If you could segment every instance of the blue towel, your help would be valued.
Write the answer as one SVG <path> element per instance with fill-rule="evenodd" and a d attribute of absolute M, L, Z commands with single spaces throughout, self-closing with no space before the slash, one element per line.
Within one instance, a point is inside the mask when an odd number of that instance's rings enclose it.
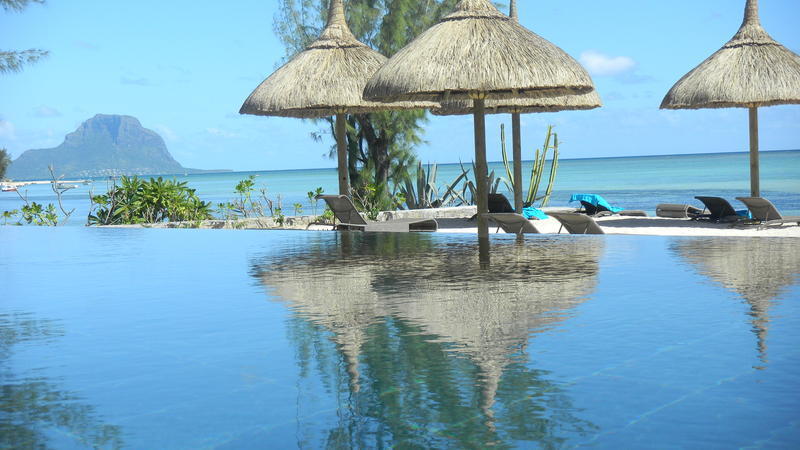
<path fill-rule="evenodd" d="M 591 204 L 595 206 L 602 206 L 615 213 L 625 210 L 623 208 L 615 207 L 610 205 L 602 196 L 595 194 L 573 194 L 569 202 L 584 201 Z"/>
<path fill-rule="evenodd" d="M 523 216 L 527 219 L 538 219 L 543 220 L 549 218 L 543 211 L 533 207 L 524 207 L 523 210 Z"/>

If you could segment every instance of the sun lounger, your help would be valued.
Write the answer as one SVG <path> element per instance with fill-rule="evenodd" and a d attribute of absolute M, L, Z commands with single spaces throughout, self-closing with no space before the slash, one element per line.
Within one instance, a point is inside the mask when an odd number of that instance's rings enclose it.
<path fill-rule="evenodd" d="M 640 210 L 628 210 L 610 205 L 602 196 L 595 194 L 573 194 L 570 201 L 571 202 L 579 201 L 582 205 L 586 214 L 592 216 L 618 214 L 624 216 L 632 216 L 647 217 L 647 212 Z"/>
<path fill-rule="evenodd" d="M 694 218 L 703 214 L 703 210 L 687 204 L 659 204 L 656 208 L 656 216 L 668 218 Z"/>
<path fill-rule="evenodd" d="M 488 194 L 488 213 L 514 213 L 515 210 L 508 200 L 503 194 Z"/>
<path fill-rule="evenodd" d="M 492 214 L 497 213 L 515 213 L 515 210 L 512 206 L 507 198 L 502 194 L 493 194 L 489 193 L 488 196 L 488 213 Z M 476 214 L 469 218 L 470 221 L 477 219 L 477 214 Z"/>
<path fill-rule="evenodd" d="M 335 218 L 339 223 L 334 227 L 338 230 L 350 230 L 372 232 L 400 232 L 423 231 L 436 231 L 438 228 L 438 224 L 435 219 L 396 219 L 383 222 L 377 222 L 367 221 L 362 217 L 353 204 L 349 197 L 342 195 L 319 195 L 315 198 L 324 200 L 333 213 Z"/>
<path fill-rule="evenodd" d="M 593 218 L 585 214 L 573 213 L 560 213 L 550 212 L 548 214 L 560 222 L 563 228 L 567 230 L 571 234 L 605 234 L 605 233 L 594 220 Z"/>
<path fill-rule="evenodd" d="M 779 225 L 795 223 L 800 226 L 800 216 L 782 216 L 775 206 L 767 199 L 759 197 L 737 197 L 738 200 L 745 204 L 750 212 L 753 219 L 761 222 L 761 226 Z"/>
<path fill-rule="evenodd" d="M 702 214 L 695 219 L 708 220 L 715 222 L 737 222 L 746 218 L 742 216 L 730 205 L 728 201 L 723 198 L 719 197 L 697 196 L 696 199 L 701 201 L 705 206 L 705 210 L 707 210 L 709 214 Z"/>
<path fill-rule="evenodd" d="M 487 215 L 488 219 L 495 222 L 501 230 L 502 228 L 506 233 L 519 234 L 529 233 L 532 234 L 539 234 L 540 232 L 536 228 L 531 221 L 527 219 L 522 215 L 514 213 L 491 213 Z"/>

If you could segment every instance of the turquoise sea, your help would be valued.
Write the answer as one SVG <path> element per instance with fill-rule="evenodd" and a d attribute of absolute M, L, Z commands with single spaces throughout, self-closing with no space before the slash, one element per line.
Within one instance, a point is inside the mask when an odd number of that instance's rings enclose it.
<path fill-rule="evenodd" d="M 642 209 L 653 213 L 658 203 L 688 203 L 700 206 L 693 196 L 701 195 L 726 197 L 735 207 L 744 207 L 735 200 L 735 196 L 749 196 L 749 153 L 705 154 L 561 160 L 550 206 L 566 206 L 571 193 L 600 193 L 613 204 L 630 209 Z M 293 211 L 293 203 L 303 203 L 306 214 L 312 211 L 306 193 L 319 187 L 330 193 L 338 192 L 335 169 L 307 169 L 301 170 L 237 172 L 175 176 L 197 190 L 200 197 L 215 204 L 231 200 L 236 183 L 250 175 L 257 175 L 258 187 L 265 187 L 274 201 L 280 194 L 284 211 Z M 769 198 L 783 213 L 800 215 L 800 150 L 761 152 L 761 176 L 762 196 Z M 67 209 L 77 209 L 68 225 L 84 225 L 89 207 L 88 195 L 91 188 L 98 194 L 107 190 L 107 181 L 98 178 L 92 184 L 69 191 L 64 198 Z M 441 187 L 441 191 L 461 173 L 460 164 L 443 164 L 438 166 L 437 184 Z M 28 199 L 41 203 L 55 202 L 55 198 L 48 186 L 27 186 Z M 0 212 L 19 208 L 21 202 L 15 193 L 0 193 Z M 502 163 L 496 162 L 489 165 L 497 176 L 506 177 Z M 527 162 L 522 169 L 526 187 L 531 163 Z M 506 191 L 505 185 L 501 183 L 500 191 Z"/>

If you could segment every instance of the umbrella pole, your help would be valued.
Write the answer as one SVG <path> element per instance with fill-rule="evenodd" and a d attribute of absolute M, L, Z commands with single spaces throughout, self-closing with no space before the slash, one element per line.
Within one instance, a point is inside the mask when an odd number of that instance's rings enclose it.
<path fill-rule="evenodd" d="M 750 145 L 750 170 L 751 192 L 751 197 L 760 197 L 760 179 L 759 156 L 758 114 L 756 106 L 749 108 L 749 123 Z"/>
<path fill-rule="evenodd" d="M 349 177 L 347 159 L 346 128 L 346 121 L 344 113 L 337 113 L 336 118 L 335 129 L 337 145 L 337 156 L 338 172 L 339 194 L 341 195 L 350 195 Z"/>
<path fill-rule="evenodd" d="M 477 201 L 476 199 L 477 210 L 478 232 L 479 238 L 488 238 L 488 219 L 485 214 L 488 214 L 488 198 L 486 148 L 485 125 L 485 98 L 473 98 L 474 110 L 475 149 L 476 165 L 476 172 L 475 177 L 477 186 Z"/>
<path fill-rule="evenodd" d="M 520 115 L 519 113 L 512 113 L 512 120 L 513 148 L 513 153 L 514 201 L 515 213 L 522 214 L 523 205 L 522 190 L 522 169 Z"/>

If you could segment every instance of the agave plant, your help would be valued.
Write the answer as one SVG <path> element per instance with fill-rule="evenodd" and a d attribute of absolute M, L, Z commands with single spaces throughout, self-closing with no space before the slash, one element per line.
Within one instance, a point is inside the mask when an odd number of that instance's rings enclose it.
<path fill-rule="evenodd" d="M 543 147 L 535 150 L 535 157 L 531 171 L 529 187 L 524 202 L 524 206 L 534 206 L 536 202 L 540 202 L 539 207 L 547 206 L 552 193 L 558 168 L 559 152 L 559 142 L 557 133 L 553 133 L 553 126 L 549 125 L 547 131 Z M 509 191 L 513 192 L 516 181 L 513 176 L 512 166 L 508 159 L 506 148 L 504 125 L 501 125 L 501 147 L 504 165 L 508 179 L 504 181 Z M 548 152 L 552 150 L 552 161 L 550 170 L 548 183 L 544 194 L 540 197 L 538 194 L 545 170 Z"/>
<path fill-rule="evenodd" d="M 499 187 L 501 182 L 505 183 L 508 187 L 508 181 L 501 177 L 496 176 L 494 171 L 491 171 L 487 177 L 487 184 L 489 189 L 489 193 L 492 194 L 497 193 Z M 468 179 L 464 184 L 462 192 L 462 196 L 466 197 L 466 193 L 468 190 L 471 201 L 467 204 L 475 204 L 475 200 L 477 196 L 477 189 L 474 181 Z M 459 161 L 462 171 L 462 175 L 466 176 L 470 172 L 464 168 L 463 164 Z M 473 173 L 477 173 L 474 162 L 472 163 L 473 169 Z"/>
<path fill-rule="evenodd" d="M 404 196 L 406 204 L 409 209 L 427 209 L 467 203 L 464 197 L 464 187 L 460 193 L 457 188 L 459 184 L 467 178 L 468 172 L 463 170 L 462 165 L 462 173 L 456 177 L 454 181 L 447 185 L 444 194 L 440 195 L 438 186 L 436 182 L 438 165 L 434 164 L 428 164 L 427 169 L 419 161 L 416 173 L 416 184 L 412 181 L 410 176 L 405 178 L 403 185 L 400 188 L 400 193 Z"/>

